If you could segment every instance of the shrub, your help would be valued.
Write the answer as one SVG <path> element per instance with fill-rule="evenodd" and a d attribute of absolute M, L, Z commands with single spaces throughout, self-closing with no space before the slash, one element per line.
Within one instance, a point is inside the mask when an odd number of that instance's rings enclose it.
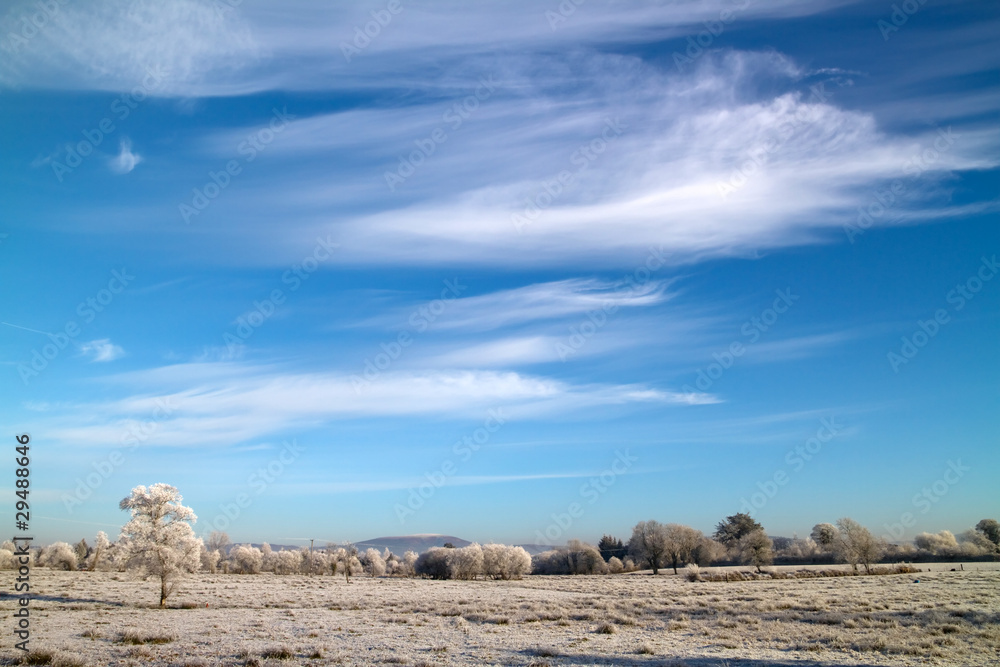
<path fill-rule="evenodd" d="M 572 539 L 566 546 L 551 550 L 535 555 L 532 559 L 532 573 L 537 574 L 557 575 L 568 574 L 602 574 L 608 572 L 608 566 L 601 557 L 599 552 L 594 546 Z"/>
<path fill-rule="evenodd" d="M 77 555 L 73 548 L 67 543 L 63 542 L 57 542 L 42 549 L 38 559 L 38 564 L 42 566 L 57 569 L 73 571 L 77 570 Z"/>
<path fill-rule="evenodd" d="M 448 554 L 450 550 L 443 547 L 433 547 L 420 555 L 415 563 L 415 570 L 416 574 L 434 579 L 449 579 Z"/>
<path fill-rule="evenodd" d="M 248 545 L 240 545 L 231 550 L 229 556 L 229 566 L 231 572 L 239 574 L 256 574 L 260 573 L 263 563 L 263 555 L 261 551 L 255 547 Z"/>

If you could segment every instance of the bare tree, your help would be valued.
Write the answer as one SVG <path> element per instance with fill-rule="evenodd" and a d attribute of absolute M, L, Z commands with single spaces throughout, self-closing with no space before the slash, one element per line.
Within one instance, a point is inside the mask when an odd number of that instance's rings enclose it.
<path fill-rule="evenodd" d="M 93 552 L 88 562 L 88 568 L 91 570 L 97 570 L 102 568 L 102 566 L 108 566 L 110 562 L 109 553 L 111 545 L 107 535 L 104 531 L 98 531 L 95 540 L 95 544 Z"/>
<path fill-rule="evenodd" d="M 210 533 L 206 541 L 206 548 L 210 551 L 218 551 L 224 555 L 226 552 L 226 548 L 230 543 L 230 538 L 226 532 L 215 530 Z"/>
<path fill-rule="evenodd" d="M 885 552 L 886 546 L 884 541 L 876 538 L 869 530 L 850 518 L 845 517 L 838 520 L 836 524 L 839 534 L 837 545 L 837 553 L 857 571 L 859 563 L 863 565 L 867 573 L 871 574 L 871 565 L 879 561 Z"/>
<path fill-rule="evenodd" d="M 197 571 L 200 565 L 201 539 L 196 538 L 189 522 L 196 522 L 196 516 L 191 509 L 181 504 L 182 498 L 175 486 L 159 483 L 148 487 L 138 486 L 133 489 L 131 494 L 120 502 L 120 509 L 131 512 L 131 519 L 122 529 L 120 542 L 125 548 L 124 557 L 128 563 L 140 566 L 147 574 L 160 578 L 160 608 L 165 607 L 167 598 L 175 589 L 178 581 L 183 574 Z"/>
<path fill-rule="evenodd" d="M 703 536 L 701 532 L 690 527 L 678 524 L 667 524 L 664 528 L 666 549 L 665 556 L 670 562 L 675 574 L 677 574 L 679 565 L 694 561 L 695 552 Z"/>
<path fill-rule="evenodd" d="M 667 551 L 666 528 L 654 520 L 649 521 L 641 521 L 634 527 L 632 536 L 629 543 L 629 553 L 636 560 L 648 564 L 654 575 L 658 574 L 658 570 Z"/>
<path fill-rule="evenodd" d="M 360 558 L 364 571 L 371 577 L 380 577 L 384 575 L 386 570 L 386 562 L 378 550 L 373 548 L 368 548 L 364 554 Z"/>

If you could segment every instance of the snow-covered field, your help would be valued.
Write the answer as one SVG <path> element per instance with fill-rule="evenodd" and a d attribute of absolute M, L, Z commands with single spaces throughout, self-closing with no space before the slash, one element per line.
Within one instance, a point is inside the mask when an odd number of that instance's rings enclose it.
<path fill-rule="evenodd" d="M 158 583 L 137 581 L 118 573 L 32 570 L 31 648 L 52 652 L 52 665 L 553 665 L 731 665 L 989 665 L 1000 664 L 1000 567 L 996 564 L 968 564 L 964 571 L 952 572 L 949 565 L 926 565 L 918 575 L 733 582 L 690 582 L 673 574 L 653 577 L 645 573 L 612 576 L 528 577 L 520 581 L 443 581 L 357 577 L 348 585 L 342 578 L 262 575 L 196 575 L 185 581 L 165 610 L 156 609 Z M 21 653 L 13 649 L 13 572 L 1 572 L 2 656 L 8 665 Z"/>

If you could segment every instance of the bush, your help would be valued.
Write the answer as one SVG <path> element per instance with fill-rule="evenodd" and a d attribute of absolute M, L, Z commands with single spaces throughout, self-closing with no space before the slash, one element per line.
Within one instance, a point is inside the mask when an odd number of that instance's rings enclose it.
<path fill-rule="evenodd" d="M 450 575 L 448 564 L 448 552 L 452 550 L 441 547 L 433 547 L 420 555 L 415 563 L 415 571 L 417 575 L 428 577 L 435 579 L 448 579 Z"/>
<path fill-rule="evenodd" d="M 531 557 L 523 547 L 494 544 L 489 544 L 482 547 L 483 557 L 483 574 L 488 577 L 501 580 L 519 579 L 531 570 Z"/>
<path fill-rule="evenodd" d="M 230 571 L 239 574 L 256 574 L 260 573 L 263 562 L 263 553 L 258 549 L 248 545 L 241 545 L 232 549 L 229 555 Z"/>
<path fill-rule="evenodd" d="M 532 559 L 532 574 L 553 575 L 580 574 L 602 574 L 608 572 L 608 566 L 604 561 L 599 552 L 594 546 L 573 539 L 566 546 L 551 550 L 535 555 Z"/>
<path fill-rule="evenodd" d="M 45 567 L 73 571 L 77 570 L 77 555 L 73 548 L 68 544 L 64 542 L 57 542 L 53 544 L 43 548 L 38 559 L 38 564 Z"/>

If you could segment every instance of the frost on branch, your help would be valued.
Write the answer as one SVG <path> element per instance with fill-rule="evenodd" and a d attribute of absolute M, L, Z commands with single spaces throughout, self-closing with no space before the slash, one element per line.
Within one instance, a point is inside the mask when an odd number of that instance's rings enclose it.
<path fill-rule="evenodd" d="M 123 557 L 129 568 L 137 568 L 146 576 L 157 576 L 161 581 L 160 608 L 165 607 L 166 600 L 175 589 L 180 578 L 185 574 L 198 571 L 201 565 L 202 540 L 195 536 L 190 524 L 197 520 L 192 509 L 181 504 L 182 497 L 174 486 L 160 483 L 148 487 L 138 486 L 133 489 L 130 496 L 120 501 L 120 509 L 130 511 L 132 519 L 122 528 L 120 542 L 124 548 Z"/>

